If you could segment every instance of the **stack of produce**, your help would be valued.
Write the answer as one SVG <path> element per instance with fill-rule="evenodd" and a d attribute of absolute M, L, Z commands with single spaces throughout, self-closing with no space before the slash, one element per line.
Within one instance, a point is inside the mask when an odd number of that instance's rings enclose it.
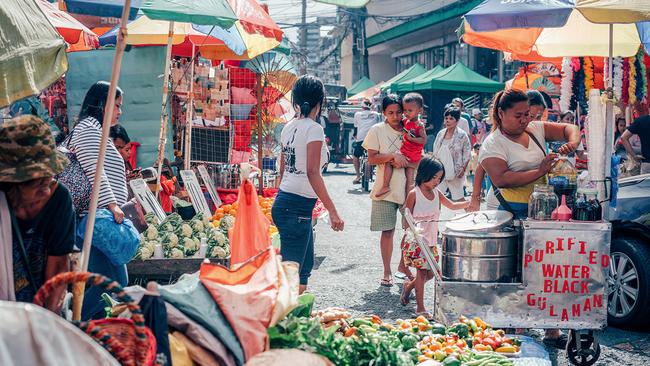
<path fill-rule="evenodd" d="M 208 217 L 201 212 L 189 221 L 183 221 L 180 215 L 172 213 L 162 222 L 158 224 L 157 219 L 151 213 L 145 216 L 148 227 L 146 231 L 140 234 L 141 243 L 135 258 L 143 260 L 153 258 L 156 245 L 161 245 L 164 257 L 177 259 L 190 258 L 198 254 L 203 241 L 207 245 L 206 258 L 228 258 L 230 250 L 227 231 L 234 223 L 234 218 L 224 220 L 220 226 L 215 228 Z"/>
<path fill-rule="evenodd" d="M 376 315 L 351 320 L 348 312 L 339 308 L 331 308 L 312 314 L 312 318 L 289 317 L 268 330 L 272 348 L 297 348 L 314 352 L 326 357 L 338 365 L 393 365 L 397 366 L 424 365 L 428 366 L 495 365 L 509 366 L 514 364 L 507 356 L 516 355 L 519 351 L 518 340 L 507 337 L 502 330 L 495 330 L 479 318 L 468 319 L 461 316 L 458 322 L 448 327 L 441 324 L 429 322 L 425 317 L 405 320 L 398 319 L 395 324 L 386 323 Z"/>

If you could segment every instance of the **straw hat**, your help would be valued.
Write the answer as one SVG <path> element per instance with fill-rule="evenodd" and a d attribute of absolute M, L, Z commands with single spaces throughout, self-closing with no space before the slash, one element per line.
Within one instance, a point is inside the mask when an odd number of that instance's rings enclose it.
<path fill-rule="evenodd" d="M 56 150 L 55 141 L 48 124 L 37 117 L 30 115 L 23 115 L 4 122 L 0 127 L 0 182 L 20 183 L 35 179 L 54 176 L 62 172 L 68 163 L 68 159 L 61 153 Z"/>

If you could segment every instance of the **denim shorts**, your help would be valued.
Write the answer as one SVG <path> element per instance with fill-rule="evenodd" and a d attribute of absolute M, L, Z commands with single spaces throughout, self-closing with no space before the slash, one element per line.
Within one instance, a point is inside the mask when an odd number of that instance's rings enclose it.
<path fill-rule="evenodd" d="M 299 263 L 300 267 L 300 285 L 307 285 L 312 270 L 314 265 L 314 235 L 312 225 L 312 212 L 316 202 L 316 198 L 308 198 L 295 194 L 279 191 L 272 208 L 272 217 L 280 236 L 282 261 L 293 261 Z"/>

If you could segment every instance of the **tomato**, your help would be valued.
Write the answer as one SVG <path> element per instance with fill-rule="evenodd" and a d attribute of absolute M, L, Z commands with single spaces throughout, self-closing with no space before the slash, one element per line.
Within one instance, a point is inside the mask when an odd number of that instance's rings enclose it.
<path fill-rule="evenodd" d="M 493 349 L 495 349 L 499 346 L 498 345 L 493 338 L 485 338 L 484 340 L 483 338 L 482 344 L 485 345 L 489 346 Z"/>
<path fill-rule="evenodd" d="M 443 349 L 445 350 L 443 350 L 446 355 L 450 355 L 451 353 L 455 352 L 454 348 L 453 348 L 449 346 L 448 346 Z"/>
<path fill-rule="evenodd" d="M 459 340 L 456 342 L 456 346 L 457 346 L 462 349 L 466 347 L 467 345 L 465 341 L 463 340 Z"/>

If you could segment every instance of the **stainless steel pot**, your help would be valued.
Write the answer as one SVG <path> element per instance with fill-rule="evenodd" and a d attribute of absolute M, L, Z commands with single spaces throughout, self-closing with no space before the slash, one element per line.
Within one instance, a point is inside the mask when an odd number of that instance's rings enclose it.
<path fill-rule="evenodd" d="M 519 253 L 519 231 L 512 226 L 512 216 L 507 220 L 501 220 L 495 221 L 493 226 L 483 224 L 480 229 L 476 230 L 477 225 L 472 225 L 463 229 L 462 225 L 448 225 L 447 229 L 442 233 L 443 238 L 442 253 L 442 274 L 445 279 L 451 281 L 478 282 L 492 282 L 503 283 L 514 282 L 517 277 L 517 268 Z M 490 216 L 490 212 L 478 212 L 476 216 Z M 471 217 L 472 222 L 476 221 Z M 448 227 L 453 227 L 454 231 Z"/>
<path fill-rule="evenodd" d="M 445 279 L 453 281 L 480 282 L 498 282 L 505 283 L 514 281 L 517 277 L 518 241 L 519 236 L 517 230 L 487 233 L 467 232 L 458 232 L 448 231 L 443 233 L 442 266 L 442 274 Z"/>

